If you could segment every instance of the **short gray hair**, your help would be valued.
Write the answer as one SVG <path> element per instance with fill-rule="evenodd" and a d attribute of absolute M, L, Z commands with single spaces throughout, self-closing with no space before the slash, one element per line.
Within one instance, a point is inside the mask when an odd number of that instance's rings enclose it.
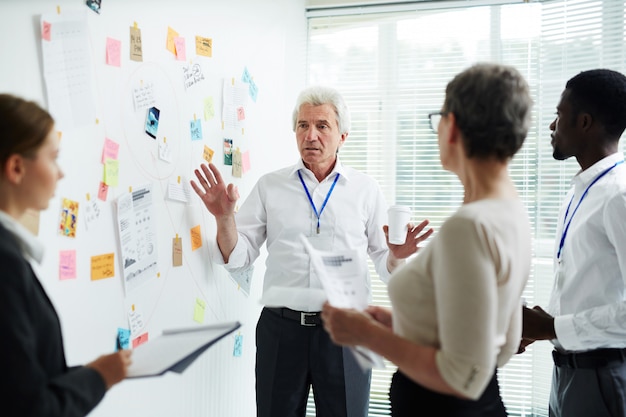
<path fill-rule="evenodd" d="M 511 158 L 522 147 L 531 123 L 531 110 L 533 103 L 527 83 L 518 70 L 511 66 L 489 63 L 478 63 L 461 72 L 447 85 L 443 113 L 453 113 L 464 138 L 464 146 L 468 157 L 487 157 L 494 156 L 500 160 Z"/>
<path fill-rule="evenodd" d="M 293 112 L 293 130 L 296 130 L 299 112 L 302 105 L 307 104 L 314 106 L 329 104 L 334 108 L 338 124 L 340 134 L 349 133 L 350 127 L 350 115 L 348 109 L 342 96 L 336 89 L 330 87 L 320 86 L 310 86 L 301 91 L 296 101 Z"/>

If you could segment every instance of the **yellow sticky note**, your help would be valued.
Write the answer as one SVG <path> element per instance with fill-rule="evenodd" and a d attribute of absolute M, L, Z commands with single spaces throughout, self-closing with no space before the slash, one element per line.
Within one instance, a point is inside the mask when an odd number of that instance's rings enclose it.
<path fill-rule="evenodd" d="M 193 251 L 201 247 L 202 246 L 201 229 L 199 224 L 191 229 L 191 239 L 192 251 Z"/>
<path fill-rule="evenodd" d="M 115 160 L 107 158 L 104 165 L 104 176 L 103 181 L 106 185 L 111 186 L 118 186 L 119 164 L 119 160 Z"/>
<path fill-rule="evenodd" d="M 210 38 L 202 37 L 200 36 L 196 36 L 196 54 L 199 55 L 203 56 L 212 57 L 212 39 Z"/>
<path fill-rule="evenodd" d="M 97 280 L 114 277 L 114 253 L 109 253 L 107 254 L 99 255 L 91 257 L 91 280 Z"/>
<path fill-rule="evenodd" d="M 204 319 L 206 304 L 203 300 L 197 298 L 195 303 L 194 310 L 194 315 L 193 317 L 194 321 L 198 322 L 199 323 L 203 323 Z"/>
<path fill-rule="evenodd" d="M 205 145 L 204 148 L 203 154 L 203 158 L 209 163 L 211 163 L 213 158 L 214 152 L 212 149 Z"/>
<path fill-rule="evenodd" d="M 172 54 L 176 55 L 176 51 L 175 40 L 179 35 L 175 30 L 168 26 L 168 30 L 167 37 L 166 46 L 167 50 L 171 52 Z"/>

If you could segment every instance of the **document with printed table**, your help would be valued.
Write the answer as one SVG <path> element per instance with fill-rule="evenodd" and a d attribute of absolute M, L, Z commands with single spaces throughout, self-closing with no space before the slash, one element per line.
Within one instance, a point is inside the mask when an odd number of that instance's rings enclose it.
<path fill-rule="evenodd" d="M 305 248 L 310 257 L 312 267 L 315 277 L 319 279 L 329 302 L 333 307 L 354 309 L 362 311 L 368 307 L 368 291 L 363 278 L 367 273 L 365 264 L 356 250 L 350 250 L 334 252 L 322 251 L 315 249 L 305 236 L 300 236 Z M 362 369 L 385 368 L 383 357 L 362 346 L 353 346 L 351 351 Z"/>
<path fill-rule="evenodd" d="M 181 373 L 207 349 L 215 343 L 240 327 L 240 323 L 236 321 L 194 327 L 164 330 L 161 335 L 133 349 L 132 362 L 128 369 L 128 378 L 135 378 L 159 376 L 167 372 Z"/>

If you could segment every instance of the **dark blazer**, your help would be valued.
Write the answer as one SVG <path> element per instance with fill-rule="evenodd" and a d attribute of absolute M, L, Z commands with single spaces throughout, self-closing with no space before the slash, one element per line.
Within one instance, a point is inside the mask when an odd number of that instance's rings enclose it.
<path fill-rule="evenodd" d="M 83 366 L 67 367 L 59 318 L 51 302 L 29 263 L 22 255 L 17 238 L 0 224 L 0 405 L 3 416 L 36 417 L 72 417 L 85 416 L 100 402 L 106 391 L 105 382 L 97 371 Z"/>

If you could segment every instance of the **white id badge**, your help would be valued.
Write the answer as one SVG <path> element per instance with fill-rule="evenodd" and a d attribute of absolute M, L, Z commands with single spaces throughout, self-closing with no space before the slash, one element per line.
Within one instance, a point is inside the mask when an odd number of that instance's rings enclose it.
<path fill-rule="evenodd" d="M 319 234 L 315 233 L 307 237 L 308 241 L 316 250 L 323 251 L 332 251 L 333 247 L 333 242 L 334 238 L 331 231 L 327 231 L 321 230 Z"/>

